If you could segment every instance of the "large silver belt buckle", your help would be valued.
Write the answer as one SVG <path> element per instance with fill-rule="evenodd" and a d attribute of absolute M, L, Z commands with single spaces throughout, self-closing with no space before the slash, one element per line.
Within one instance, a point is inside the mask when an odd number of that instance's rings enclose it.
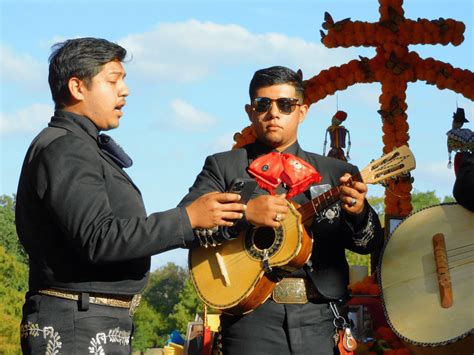
<path fill-rule="evenodd" d="M 133 316 L 136 311 L 137 310 L 141 300 L 141 294 L 135 294 L 132 299 L 131 302 L 129 312 L 130 316 Z"/>
<path fill-rule="evenodd" d="M 272 298 L 276 303 L 297 304 L 304 304 L 308 302 L 308 298 L 306 292 L 305 279 L 301 278 L 283 278 L 275 287 L 272 293 Z"/>

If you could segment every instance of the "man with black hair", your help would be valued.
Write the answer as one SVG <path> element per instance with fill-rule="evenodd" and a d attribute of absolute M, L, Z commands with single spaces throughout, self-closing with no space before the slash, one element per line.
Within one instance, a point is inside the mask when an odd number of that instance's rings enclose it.
<path fill-rule="evenodd" d="M 290 274 L 282 272 L 277 276 L 282 277 L 269 299 L 248 314 L 235 316 L 225 314 L 221 315 L 222 340 L 223 351 L 225 355 L 244 354 L 248 355 L 267 354 L 332 354 L 336 352 L 334 340 L 335 330 L 333 323 L 335 316 L 329 302 L 343 300 L 347 297 L 348 273 L 348 264 L 345 257 L 345 249 L 367 254 L 379 247 L 383 239 L 377 214 L 366 201 L 367 187 L 363 182 L 350 182 L 350 176 L 357 176 L 358 168 L 346 162 L 305 151 L 300 147 L 297 138 L 298 128 L 305 118 L 308 108 L 304 102 L 302 77 L 288 68 L 277 66 L 256 71 L 249 87 L 250 103 L 244 107 L 258 140 L 241 148 L 209 156 L 186 197 L 180 202 L 179 206 L 187 206 L 205 193 L 212 191 L 226 191 L 233 179 L 238 177 L 255 178 L 259 186 L 248 203 L 244 218 L 235 225 L 242 229 L 260 226 L 278 228 L 288 212 L 287 199 L 301 205 L 326 188 L 342 185 L 339 201 L 316 215 L 308 230 L 314 238 L 313 251 L 310 259 L 312 264 Z M 240 231 L 221 228 L 213 239 L 224 243 Z"/>
<path fill-rule="evenodd" d="M 217 226 L 231 226 L 233 220 L 241 217 L 245 205 L 238 203 L 239 196 L 235 194 L 212 193 L 204 195 L 187 206 L 147 215 L 139 189 L 124 170 L 132 164 L 130 157 L 108 136 L 98 133 L 118 127 L 129 92 L 124 80 L 126 75 L 122 62 L 126 56 L 126 50 L 120 46 L 103 39 L 81 38 L 66 41 L 55 46 L 50 58 L 49 81 L 56 112 L 47 126 L 32 142 L 26 154 L 22 169 L 17 193 L 16 222 L 18 235 L 29 256 L 29 290 L 26 295 L 21 326 L 21 346 L 24 354 L 112 354 L 130 354 L 133 328 L 133 317 L 149 275 L 151 256 L 170 249 L 189 246 L 196 242 L 193 228 L 213 228 Z"/>

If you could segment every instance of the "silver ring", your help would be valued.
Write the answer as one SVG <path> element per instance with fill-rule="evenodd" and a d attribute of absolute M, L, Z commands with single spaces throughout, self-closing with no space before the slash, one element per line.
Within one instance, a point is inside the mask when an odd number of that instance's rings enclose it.
<path fill-rule="evenodd" d="M 355 206 L 357 202 L 356 198 L 352 198 L 350 205 L 351 207 Z"/>
<path fill-rule="evenodd" d="M 277 213 L 275 217 L 275 221 L 279 222 L 283 219 L 282 218 L 281 214 Z"/>

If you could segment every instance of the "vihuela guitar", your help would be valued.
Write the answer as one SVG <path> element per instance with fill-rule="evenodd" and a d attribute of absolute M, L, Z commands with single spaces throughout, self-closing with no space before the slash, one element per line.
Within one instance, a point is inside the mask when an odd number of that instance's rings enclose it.
<path fill-rule="evenodd" d="M 426 349 L 426 353 L 437 354 L 437 347 L 447 354 L 472 354 L 474 349 L 474 213 L 456 203 L 432 206 L 411 214 L 398 225 L 384 245 L 379 264 L 379 274 L 384 310 L 389 324 L 397 335 L 407 343 Z"/>
<path fill-rule="evenodd" d="M 197 292 L 202 301 L 211 307 L 230 314 L 243 314 L 251 311 L 266 300 L 270 295 L 276 283 L 268 272 L 274 268 L 279 268 L 290 272 L 300 268 L 306 263 L 311 255 L 313 241 L 304 228 L 304 224 L 312 220 L 315 215 L 339 200 L 341 186 L 337 186 L 299 207 L 288 202 L 289 212 L 279 228 L 257 227 L 241 232 L 238 237 L 215 247 L 208 248 L 200 247 L 190 250 L 188 259 L 191 277 Z M 374 161 L 361 171 L 358 178 L 367 183 L 373 184 L 399 174 L 407 172 L 415 168 L 415 159 L 407 146 L 403 146 Z"/>

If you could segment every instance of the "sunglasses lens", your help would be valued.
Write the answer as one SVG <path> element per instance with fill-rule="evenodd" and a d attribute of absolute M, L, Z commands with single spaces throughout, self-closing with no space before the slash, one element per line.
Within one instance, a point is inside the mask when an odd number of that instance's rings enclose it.
<path fill-rule="evenodd" d="M 272 103 L 272 100 L 268 98 L 262 97 L 258 98 L 257 97 L 254 101 L 254 107 L 255 111 L 260 112 L 260 113 L 267 112 L 270 107 Z"/>
<path fill-rule="evenodd" d="M 280 111 L 281 112 L 287 114 L 288 114 L 294 111 L 295 107 L 294 101 L 288 98 L 281 98 L 277 100 L 277 105 Z"/>

